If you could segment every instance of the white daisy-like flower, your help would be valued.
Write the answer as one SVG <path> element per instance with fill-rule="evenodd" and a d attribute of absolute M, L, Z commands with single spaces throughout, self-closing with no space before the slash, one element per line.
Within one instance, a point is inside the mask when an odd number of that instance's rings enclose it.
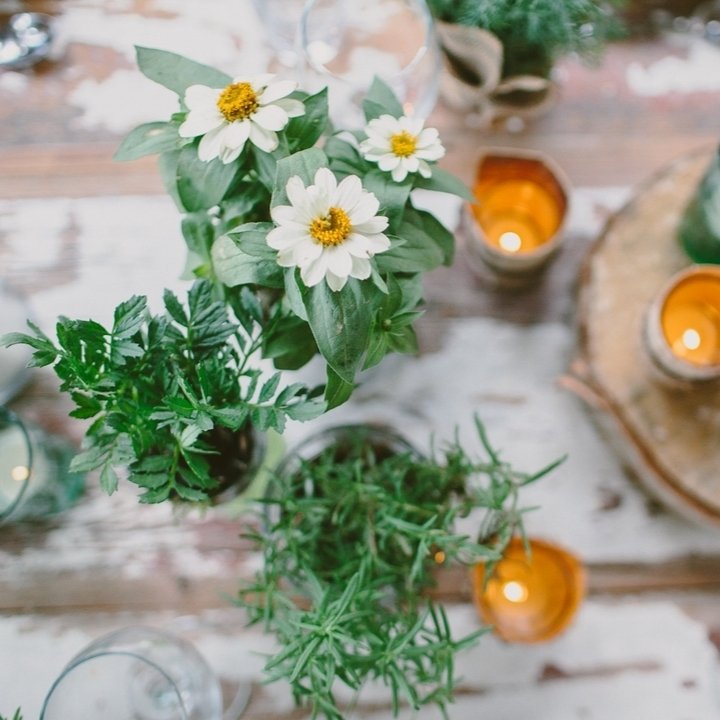
<path fill-rule="evenodd" d="M 219 89 L 197 84 L 188 87 L 185 92 L 184 101 L 189 110 L 185 120 L 179 128 L 179 136 L 189 138 L 202 136 L 198 149 L 198 158 L 206 162 L 218 157 L 225 164 L 233 162 L 243 150 L 248 140 L 262 151 L 269 153 L 275 150 L 279 144 L 277 133 L 285 128 L 290 118 L 303 115 L 305 111 L 303 102 L 286 97 L 298 87 L 294 81 L 283 81 L 273 82 L 274 74 L 264 74 L 252 79 L 238 78 L 224 88 Z"/>
<path fill-rule="evenodd" d="M 444 156 L 445 150 L 439 139 L 438 131 L 434 128 L 424 128 L 422 120 L 405 116 L 398 118 L 387 115 L 383 115 L 378 118 L 371 120 L 364 129 L 367 138 L 361 142 L 360 149 L 365 159 L 378 163 L 379 169 L 390 173 L 394 182 L 402 182 L 409 173 L 419 172 L 421 176 L 427 178 L 431 176 L 431 169 L 428 163 L 436 161 Z"/>
<path fill-rule="evenodd" d="M 310 288 L 325 279 L 332 291 L 341 291 L 349 277 L 365 280 L 371 275 L 371 257 L 390 248 L 390 241 L 384 233 L 388 226 L 388 218 L 376 215 L 380 203 L 374 194 L 364 189 L 358 176 L 348 176 L 339 183 L 329 168 L 320 168 L 315 175 L 313 184 L 306 187 L 297 175 L 287 181 L 286 191 L 291 204 L 272 208 L 271 215 L 277 226 L 267 234 L 267 245 L 278 251 L 277 262 L 281 267 L 299 267 L 302 280 Z"/>

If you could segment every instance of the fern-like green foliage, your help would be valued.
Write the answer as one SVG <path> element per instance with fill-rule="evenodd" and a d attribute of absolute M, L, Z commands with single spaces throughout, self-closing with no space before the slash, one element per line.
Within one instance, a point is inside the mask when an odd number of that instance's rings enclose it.
<path fill-rule="evenodd" d="M 220 484 L 214 464 L 229 435 L 252 427 L 259 431 L 283 429 L 286 418 L 307 419 L 320 413 L 325 405 L 309 397 L 308 389 L 299 383 L 280 389 L 280 372 L 262 381 L 260 371 L 251 362 L 273 324 L 282 318 L 279 307 L 268 315 L 255 294 L 245 288 L 231 305 L 215 298 L 211 282 L 199 281 L 189 290 L 186 306 L 170 291 L 164 292 L 165 314 L 150 316 L 145 297 L 136 296 L 117 306 L 110 330 L 92 320 L 72 320 L 61 316 L 56 326 L 57 344 L 31 323 L 32 334 L 12 333 L 0 338 L 0 345 L 27 344 L 33 349 L 33 366 L 53 365 L 63 391 L 68 392 L 77 406 L 71 416 L 94 420 L 87 431 L 84 450 L 74 458 L 70 471 L 83 472 L 99 469 L 102 489 L 111 494 L 118 485 L 117 467 L 128 468 L 129 479 L 144 490 L 140 501 L 151 504 L 170 499 L 205 502 Z"/>
<path fill-rule="evenodd" d="M 502 42 L 504 49 L 503 77 L 527 73 L 547 76 L 555 60 L 566 53 L 576 52 L 589 59 L 597 58 L 608 38 L 618 33 L 620 24 L 613 11 L 612 5 L 617 5 L 621 2 L 599 2 L 595 0 L 429 0 L 429 5 L 435 17 L 448 22 L 483 28 L 495 34 Z"/>
<path fill-rule="evenodd" d="M 342 720 L 343 712 L 335 698 L 339 683 L 357 691 L 368 678 L 382 681 L 391 691 L 394 715 L 404 703 L 416 708 L 434 703 L 444 712 L 455 690 L 454 655 L 482 635 L 483 629 L 463 638 L 453 637 L 444 609 L 424 594 L 433 584 L 437 562 L 472 564 L 481 560 L 492 566 L 513 534 L 523 529 L 518 497 L 520 488 L 550 471 L 557 463 L 534 475 L 519 473 L 501 459 L 488 442 L 483 427 L 477 423 L 486 458 L 472 459 L 456 440 L 436 457 L 424 458 L 412 452 L 389 452 L 356 427 L 343 433 L 334 447 L 279 474 L 261 520 L 263 530 L 250 535 L 262 552 L 264 563 L 254 582 L 241 589 L 238 604 L 247 610 L 252 622 L 262 623 L 277 636 L 280 651 L 265 665 L 269 681 L 283 680 L 290 684 L 297 703 L 311 707 L 313 717 Z M 455 520 L 475 510 L 484 510 L 479 515 L 479 541 L 453 531 Z"/>
<path fill-rule="evenodd" d="M 9 715 L 7 718 L 4 715 L 0 714 L 0 720 L 23 720 L 23 717 L 20 709 L 17 709 L 11 718 Z"/>

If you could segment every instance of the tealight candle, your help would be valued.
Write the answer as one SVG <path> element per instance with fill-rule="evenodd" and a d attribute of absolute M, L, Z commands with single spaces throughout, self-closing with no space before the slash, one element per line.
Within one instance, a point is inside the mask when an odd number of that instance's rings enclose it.
<path fill-rule="evenodd" d="M 538 540 L 531 540 L 529 555 L 521 538 L 514 538 L 507 547 L 502 560 L 497 563 L 490 578 L 485 583 L 485 565 L 480 563 L 471 570 L 475 603 L 484 621 L 493 626 L 495 633 L 508 642 L 534 643 L 549 640 L 567 628 L 579 607 L 585 592 L 585 573 L 577 558 L 554 544 Z"/>
<path fill-rule="evenodd" d="M 720 378 L 720 267 L 712 265 L 695 265 L 675 275 L 654 299 L 647 313 L 645 325 L 645 345 L 654 364 L 667 379 L 683 382 L 706 381 Z"/>
<path fill-rule="evenodd" d="M 482 274 L 486 266 L 507 279 L 527 279 L 543 268 L 558 249 L 561 241 L 561 229 L 567 213 L 568 201 L 567 181 L 549 159 L 535 153 L 505 150 L 492 150 L 481 158 L 473 190 L 478 201 L 471 206 L 470 236 L 467 248 L 471 262 L 478 260 L 482 264 L 473 266 Z"/>

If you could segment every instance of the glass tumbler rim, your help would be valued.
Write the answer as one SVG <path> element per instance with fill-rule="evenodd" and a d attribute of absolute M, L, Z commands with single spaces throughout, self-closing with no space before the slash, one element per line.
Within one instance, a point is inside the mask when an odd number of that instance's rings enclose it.
<path fill-rule="evenodd" d="M 15 412 L 4 406 L 0 406 L 0 428 L 5 427 L 15 427 L 19 429 L 25 442 L 27 453 L 27 477 L 23 480 L 19 491 L 15 497 L 6 508 L 0 508 L 0 524 L 11 515 L 14 511 L 21 503 L 27 491 L 32 476 L 33 466 L 33 446 L 28 428 L 18 415 Z"/>
<path fill-rule="evenodd" d="M 188 720 L 188 715 L 180 692 L 177 685 L 164 669 L 153 661 L 137 653 L 126 650 L 98 649 L 97 651 L 86 655 L 82 653 L 71 660 L 63 669 L 51 686 L 44 700 L 39 720 L 45 720 L 45 715 L 48 705 L 57 689 L 68 675 L 78 668 L 96 659 L 109 656 L 128 657 L 136 659 L 159 673 L 168 683 L 178 701 L 178 707 L 183 716 L 177 720 Z"/>
<path fill-rule="evenodd" d="M 411 60 L 394 76 L 397 78 L 402 78 L 412 73 L 428 53 L 435 41 L 435 28 L 432 15 L 426 0 L 414 0 L 420 13 L 423 24 L 423 44 L 418 49 Z M 329 70 L 325 64 L 313 60 L 307 51 L 309 43 L 308 30 L 308 21 L 311 11 L 320 0 L 307 0 L 303 8 L 300 19 L 299 30 L 300 48 L 305 59 L 315 70 L 326 72 L 334 78 L 346 83 L 351 81 L 344 75 L 340 75 Z"/>

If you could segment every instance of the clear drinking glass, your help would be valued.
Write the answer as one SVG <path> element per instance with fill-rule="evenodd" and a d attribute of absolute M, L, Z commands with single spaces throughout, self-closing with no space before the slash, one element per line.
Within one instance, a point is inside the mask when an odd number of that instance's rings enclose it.
<path fill-rule="evenodd" d="M 191 643 L 174 635 L 150 627 L 129 627 L 97 639 L 72 659 L 52 686 L 43 704 L 40 720 L 178 720 L 222 720 L 222 696 L 219 682 L 207 663 Z"/>
<path fill-rule="evenodd" d="M 307 0 L 300 24 L 300 39 L 304 65 L 303 88 L 313 93 L 328 85 L 330 92 L 330 115 L 336 126 L 350 130 L 363 126 L 362 101 L 376 75 L 390 85 L 402 102 L 407 115 L 426 118 L 436 103 L 440 74 L 440 54 L 435 35 L 433 21 L 425 0 Z"/>
<path fill-rule="evenodd" d="M 298 42 L 298 28 L 305 0 L 252 0 L 255 10 L 264 28 L 268 44 L 273 50 L 276 58 L 282 67 L 291 69 L 296 67 L 299 59 Z"/>
<path fill-rule="evenodd" d="M 13 412 L 0 405 L 0 522 L 39 519 L 66 509 L 75 503 L 84 490 L 84 476 L 69 472 L 70 461 L 75 453 L 74 448 L 62 438 L 54 437 L 31 425 L 27 425 Z"/>

